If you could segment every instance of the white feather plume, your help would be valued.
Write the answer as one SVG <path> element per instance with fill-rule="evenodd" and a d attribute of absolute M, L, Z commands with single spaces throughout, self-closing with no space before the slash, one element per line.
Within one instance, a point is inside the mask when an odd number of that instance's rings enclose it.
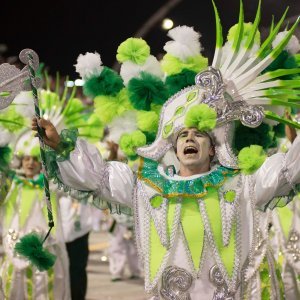
<path fill-rule="evenodd" d="M 34 115 L 35 113 L 33 96 L 31 91 L 22 91 L 16 96 L 13 103 L 16 105 L 15 108 L 17 112 L 26 118 L 30 118 L 31 119 Z"/>
<path fill-rule="evenodd" d="M 118 144 L 121 137 L 124 133 L 130 133 L 138 129 L 137 127 L 136 116 L 136 112 L 132 111 L 127 111 L 120 116 L 114 119 L 110 125 L 109 126 L 109 135 L 106 139 L 112 141 Z"/>
<path fill-rule="evenodd" d="M 300 50 L 300 43 L 298 38 L 294 35 L 292 35 L 292 36 L 285 48 L 286 51 L 293 55 L 299 52 Z M 272 47 L 274 48 L 281 42 L 283 38 L 287 35 L 288 31 L 281 31 L 283 32 L 279 32 L 272 43 Z"/>
<path fill-rule="evenodd" d="M 85 80 L 86 80 L 91 76 L 95 75 L 99 75 L 102 71 L 103 68 L 101 59 L 100 55 L 96 52 L 94 53 L 86 52 L 86 54 L 80 54 L 77 59 L 77 64 L 74 65 L 76 69 L 76 72 Z"/>
<path fill-rule="evenodd" d="M 12 141 L 13 143 L 14 136 L 15 135 L 11 133 L 6 129 L 2 127 L 0 127 L 0 147 L 3 147 L 11 143 Z"/>
<path fill-rule="evenodd" d="M 164 49 L 167 53 L 179 58 L 184 61 L 189 57 L 194 56 L 200 53 L 202 49 L 199 40 L 201 36 L 200 33 L 196 32 L 192 27 L 184 26 L 179 26 L 174 28 L 168 32 L 168 36 L 172 38 L 174 41 L 169 41 L 165 44 Z"/>
<path fill-rule="evenodd" d="M 125 85 L 127 85 L 130 80 L 131 79 L 139 76 L 140 72 L 144 71 L 156 76 L 160 78 L 163 78 L 163 74 L 164 75 L 159 62 L 153 55 L 150 55 L 147 59 L 145 63 L 143 65 L 139 65 L 134 63 L 130 61 L 127 61 L 123 63 L 120 70 L 120 74 L 123 80 Z"/>

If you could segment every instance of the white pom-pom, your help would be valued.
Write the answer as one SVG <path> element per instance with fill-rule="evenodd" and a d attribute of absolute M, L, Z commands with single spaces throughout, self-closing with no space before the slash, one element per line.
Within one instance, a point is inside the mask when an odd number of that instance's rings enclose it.
<path fill-rule="evenodd" d="M 163 78 L 163 72 L 161 68 L 161 66 L 157 59 L 152 55 L 150 55 L 147 59 L 145 63 L 142 65 L 138 65 L 130 61 L 127 61 L 123 63 L 121 67 L 120 74 L 123 80 L 125 85 L 127 85 L 131 78 L 138 77 L 140 72 L 144 71 L 156 76 L 160 78 Z"/>
<path fill-rule="evenodd" d="M 76 72 L 80 74 L 81 78 L 85 79 L 86 80 L 91 76 L 95 75 L 99 75 L 102 71 L 103 68 L 101 58 L 99 54 L 97 52 L 93 53 L 88 52 L 85 54 L 80 54 L 77 59 L 77 64 L 73 65 L 76 67 Z"/>
<path fill-rule="evenodd" d="M 133 111 L 127 111 L 120 116 L 114 119 L 110 125 L 109 126 L 109 134 L 107 138 L 107 140 L 113 141 L 117 144 L 119 144 L 120 137 L 125 133 L 129 133 L 137 130 L 136 113 Z"/>
<path fill-rule="evenodd" d="M 172 38 L 175 41 L 169 41 L 165 44 L 164 49 L 166 52 L 172 55 L 181 59 L 181 60 L 185 60 L 189 57 L 194 56 L 200 53 L 202 49 L 200 44 L 199 39 L 202 36 L 191 27 L 185 26 L 179 26 L 169 31 L 168 36 Z"/>
<path fill-rule="evenodd" d="M 31 118 L 35 115 L 34 102 L 33 96 L 31 91 L 26 92 L 22 91 L 15 97 L 14 102 L 13 102 L 16 106 L 15 105 L 16 112 L 27 118 Z"/>
<path fill-rule="evenodd" d="M 14 135 L 11 133 L 6 129 L 2 127 L 0 127 L 0 147 L 2 147 L 6 146 L 10 143 L 13 142 Z"/>
<path fill-rule="evenodd" d="M 299 52 L 300 50 L 300 43 L 298 38 L 294 35 L 293 34 L 285 48 L 286 51 L 290 53 L 289 54 L 293 55 Z M 272 47 L 275 48 L 283 39 L 286 35 L 287 35 L 288 31 L 282 31 L 277 34 L 273 42 L 272 43 Z"/>

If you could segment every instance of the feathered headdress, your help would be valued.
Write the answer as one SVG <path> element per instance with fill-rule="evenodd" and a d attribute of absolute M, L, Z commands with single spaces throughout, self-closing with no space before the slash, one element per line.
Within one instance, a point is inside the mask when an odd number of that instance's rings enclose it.
<path fill-rule="evenodd" d="M 298 41 L 293 35 L 300 19 L 288 30 L 278 33 L 285 19 L 286 12 L 275 26 L 274 23 L 267 38 L 261 43 L 258 29 L 261 15 L 259 3 L 254 23 L 244 23 L 243 5 L 241 1 L 238 24 L 232 27 L 228 34 L 226 44 L 223 43 L 222 28 L 217 9 L 213 2 L 216 21 L 216 47 L 212 64 L 208 67 L 208 61 L 201 53 L 200 35 L 188 26 L 180 26 L 173 29 L 167 34 L 173 39 L 165 44 L 166 53 L 160 63 L 150 54 L 150 48 L 143 39 L 129 38 L 119 46 L 117 58 L 121 65 L 120 76 L 114 73 L 119 80 L 119 89 L 114 94 L 110 91 L 106 93 L 102 83 L 105 79 L 104 69 L 91 77 L 85 78 L 85 91 L 91 86 L 90 82 L 102 82 L 95 87 L 93 96 L 100 97 L 97 108 L 99 114 L 110 114 L 105 123 L 109 126 L 114 119 L 135 109 L 131 119 L 139 131 L 127 132 L 120 136 L 119 145 L 131 156 L 135 153 L 143 157 L 159 161 L 173 146 L 174 135 L 184 127 L 196 127 L 200 130 L 209 131 L 214 138 L 217 158 L 223 166 L 238 168 L 237 158 L 232 148 L 232 142 L 235 121 L 253 129 L 267 120 L 279 122 L 299 127 L 299 124 L 286 119 L 280 115 L 285 107 L 298 107 L 300 81 L 298 76 L 300 72 L 299 60 L 295 53 L 299 48 Z M 109 109 L 115 106 L 122 93 L 121 110 Z M 155 119 L 153 112 L 159 117 L 159 125 Z M 97 89 L 101 86 L 101 94 Z M 127 129 L 120 126 L 121 131 Z"/>

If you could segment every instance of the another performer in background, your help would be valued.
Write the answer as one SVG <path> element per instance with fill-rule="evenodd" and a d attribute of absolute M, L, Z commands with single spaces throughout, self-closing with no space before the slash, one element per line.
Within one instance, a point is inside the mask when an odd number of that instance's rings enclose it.
<path fill-rule="evenodd" d="M 60 213 L 55 192 L 51 194 L 53 201 L 53 209 L 55 226 L 46 242 L 45 246 L 47 250 L 56 256 L 55 266 L 47 271 L 40 271 L 18 256 L 14 252 L 14 246 L 22 237 L 29 233 L 35 232 L 44 237 L 48 231 L 46 202 L 44 201 L 43 178 L 41 171 L 41 164 L 39 160 L 39 147 L 31 132 L 26 132 L 19 137 L 15 149 L 15 153 L 20 163 L 20 167 L 12 179 L 12 184 L 8 193 L 1 206 L 1 222 L 3 230 L 2 234 L 4 253 L 4 257 L 0 272 L 3 280 L 3 287 L 5 298 L 17 300 L 32 299 L 57 299 L 70 300 L 70 293 L 69 274 L 68 257 L 66 252 L 62 228 Z"/>

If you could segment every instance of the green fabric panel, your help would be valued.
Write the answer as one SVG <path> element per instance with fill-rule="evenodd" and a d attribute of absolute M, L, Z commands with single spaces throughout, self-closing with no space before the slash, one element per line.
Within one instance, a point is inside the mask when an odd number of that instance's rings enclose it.
<path fill-rule="evenodd" d="M 5 218 L 4 224 L 5 222 L 5 227 L 9 227 L 11 223 L 12 219 L 15 214 L 15 204 L 17 199 L 18 193 L 18 188 L 19 187 L 15 186 L 9 197 L 6 200 L 4 205 L 5 209 L 4 220 Z"/>
<path fill-rule="evenodd" d="M 51 300 L 55 300 L 54 297 L 54 268 L 51 268 L 47 271 L 48 275 L 48 299 Z"/>
<path fill-rule="evenodd" d="M 10 293 L 13 276 L 13 273 L 14 269 L 13 264 L 9 264 L 8 270 L 6 274 L 5 287 L 5 296 L 8 300 L 10 297 Z"/>
<path fill-rule="evenodd" d="M 167 251 L 165 247 L 161 244 L 160 239 L 154 224 L 153 220 L 151 220 L 150 229 L 150 255 L 149 259 L 150 267 L 150 280 L 152 281 L 155 277 L 160 268 L 161 265 L 164 257 Z M 167 223 L 168 235 L 170 236 L 174 219 L 175 210 L 176 206 L 176 200 L 170 200 L 168 208 L 168 218 Z"/>
<path fill-rule="evenodd" d="M 195 199 L 187 198 L 183 200 L 181 214 L 181 221 L 185 237 L 190 251 L 194 266 L 195 270 L 198 270 L 200 265 L 201 256 L 203 248 L 204 232 L 204 227 L 199 209 L 198 201 Z"/>
<path fill-rule="evenodd" d="M 263 261 L 260 265 L 259 270 L 261 289 L 261 299 L 263 300 L 267 300 L 271 299 L 271 279 L 269 274 L 270 272 L 268 262 L 266 256 Z"/>
<path fill-rule="evenodd" d="M 39 189 L 37 189 L 27 188 L 23 187 L 21 192 L 20 211 L 20 216 L 19 214 L 20 222 L 20 227 L 22 228 L 25 224 L 28 218 L 31 213 L 36 198 L 41 199 L 43 198 L 43 190 Z"/>
<path fill-rule="evenodd" d="M 221 258 L 229 276 L 231 277 L 234 265 L 235 251 L 235 243 L 236 225 L 234 224 L 231 232 L 230 241 L 228 246 L 223 246 L 222 233 L 222 229 L 221 212 L 219 200 L 218 193 L 217 189 L 209 188 L 207 194 L 204 198 L 207 214 L 209 218 L 215 242 Z"/>
<path fill-rule="evenodd" d="M 284 207 L 277 208 L 277 210 L 280 221 L 284 235 L 287 240 L 289 233 L 292 223 L 293 217 L 293 213 L 289 207 L 288 206 L 284 206 Z"/>
<path fill-rule="evenodd" d="M 30 266 L 26 268 L 26 278 L 27 294 L 27 298 L 25 299 L 32 300 L 33 298 L 33 271 L 31 266 Z"/>

